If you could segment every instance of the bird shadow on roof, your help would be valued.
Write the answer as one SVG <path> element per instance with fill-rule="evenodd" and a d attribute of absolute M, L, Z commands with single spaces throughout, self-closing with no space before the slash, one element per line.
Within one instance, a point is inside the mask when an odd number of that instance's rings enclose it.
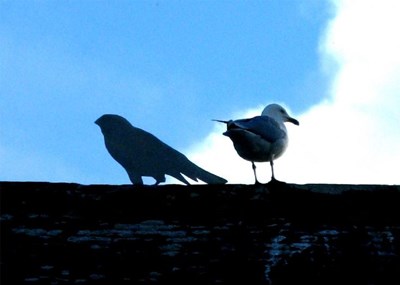
<path fill-rule="evenodd" d="M 121 116 L 113 114 L 106 114 L 98 118 L 95 122 L 100 128 L 103 135 L 106 148 L 111 156 L 125 169 L 130 179 L 133 184 L 143 184 L 143 177 L 151 177 L 155 179 L 157 185 L 166 181 L 165 175 L 171 176 L 188 185 L 190 184 L 184 176 L 196 181 L 200 180 L 208 184 L 224 184 L 228 181 L 198 166 L 188 159 L 185 155 L 168 145 L 152 134 L 142 129 L 135 127 L 127 120 Z"/>

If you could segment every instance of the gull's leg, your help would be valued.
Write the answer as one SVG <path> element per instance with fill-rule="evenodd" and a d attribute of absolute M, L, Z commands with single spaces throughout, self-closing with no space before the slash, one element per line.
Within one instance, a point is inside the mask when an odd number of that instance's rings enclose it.
<path fill-rule="evenodd" d="M 274 176 L 274 171 L 273 164 L 274 166 L 273 159 L 271 159 L 270 162 L 271 167 L 271 171 L 272 175 L 271 180 L 276 180 Z"/>
<path fill-rule="evenodd" d="M 252 160 L 252 168 L 254 173 L 255 179 L 255 184 L 259 184 L 259 182 L 257 178 L 256 171 L 256 166 L 254 162 Z"/>

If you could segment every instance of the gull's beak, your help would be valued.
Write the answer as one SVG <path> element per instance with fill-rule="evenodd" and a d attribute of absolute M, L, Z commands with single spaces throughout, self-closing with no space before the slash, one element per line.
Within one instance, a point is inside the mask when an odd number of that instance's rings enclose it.
<path fill-rule="evenodd" d="M 289 117 L 287 117 L 287 121 L 292 123 L 296 125 L 299 125 L 299 121 L 293 118 Z"/>

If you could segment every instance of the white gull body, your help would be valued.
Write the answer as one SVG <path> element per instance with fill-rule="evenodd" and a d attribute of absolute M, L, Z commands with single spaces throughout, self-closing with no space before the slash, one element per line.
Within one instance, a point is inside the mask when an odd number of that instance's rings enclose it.
<path fill-rule="evenodd" d="M 287 130 L 284 124 L 287 121 L 299 126 L 299 122 L 295 119 L 289 116 L 284 108 L 277 104 L 271 104 L 266 106 L 261 115 L 252 118 L 226 121 L 215 120 L 227 124 L 227 131 L 222 134 L 229 137 L 232 141 L 235 149 L 240 157 L 246 160 L 251 161 L 255 177 L 256 183 L 259 183 L 257 179 L 255 162 L 270 162 L 272 175 L 272 180 L 275 180 L 273 165 L 273 161 L 280 157 L 286 150 L 288 143 L 288 139 Z"/>

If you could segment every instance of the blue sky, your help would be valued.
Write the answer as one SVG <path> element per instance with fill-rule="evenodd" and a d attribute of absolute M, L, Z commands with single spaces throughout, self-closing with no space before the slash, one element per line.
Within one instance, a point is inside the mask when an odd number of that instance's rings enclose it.
<path fill-rule="evenodd" d="M 391 42 L 395 36 L 385 38 L 379 30 L 375 31 L 361 25 L 350 24 L 349 18 L 361 18 L 355 23 L 363 23 L 363 16 L 371 11 L 375 17 L 387 19 L 396 1 L 347 4 L 343 1 L 270 1 L 0 1 L 0 181 L 63 181 L 89 184 L 96 183 L 119 184 L 130 183 L 126 173 L 107 153 L 100 130 L 93 122 L 104 113 L 121 114 L 134 125 L 152 133 L 202 166 L 228 179 L 230 183 L 251 183 L 253 178 L 250 164 L 238 158 L 227 138 L 221 135 L 222 129 L 210 119 L 227 119 L 260 114 L 263 106 L 273 102 L 283 103 L 302 122 L 299 128 L 288 128 L 292 137 L 288 152 L 276 166 L 276 175 L 290 182 L 365 183 L 400 183 L 390 164 L 399 156 L 398 136 L 392 136 L 393 125 L 387 126 L 387 120 L 380 119 L 382 110 L 391 118 L 398 118 L 399 96 L 391 96 L 397 92 L 398 60 L 388 60 L 386 66 L 379 63 L 381 54 L 399 56 L 393 51 L 385 51 L 387 44 L 373 46 L 377 60 L 364 60 L 358 51 L 370 50 L 375 34 L 384 43 Z M 312 146 L 316 134 L 336 127 L 342 114 L 349 114 L 350 120 L 370 123 L 377 128 L 385 124 L 385 146 L 379 141 L 362 151 L 356 144 L 342 144 L 331 140 Z M 394 77 L 390 82 L 377 82 L 377 89 L 368 88 L 359 99 L 357 88 L 376 77 L 376 73 L 368 74 L 356 86 L 345 82 L 355 82 L 360 73 L 350 73 L 353 68 L 377 70 L 387 78 Z M 333 159 L 319 160 L 326 153 L 352 161 L 351 152 L 358 150 L 350 169 L 360 168 L 358 175 L 331 175 L 337 171 L 346 171 Z M 354 135 L 345 127 L 338 127 L 336 136 L 343 143 L 343 133 L 349 133 L 345 141 L 376 134 L 369 129 Z M 326 127 L 313 126 L 314 114 L 325 108 Z M 372 155 L 368 161 L 362 160 L 377 149 L 387 149 L 384 155 Z M 379 97 L 380 112 L 374 115 L 369 110 L 376 102 Z M 379 168 L 377 159 L 387 158 L 388 168 Z M 378 171 L 386 174 L 374 180 L 369 173 Z M 259 167 L 268 179 L 268 165 Z M 216 160 L 216 152 L 222 155 L 221 148 L 228 151 Z M 384 29 L 395 24 L 383 21 Z M 364 33 L 372 36 L 355 39 Z M 390 154 L 387 143 L 393 146 Z"/>

